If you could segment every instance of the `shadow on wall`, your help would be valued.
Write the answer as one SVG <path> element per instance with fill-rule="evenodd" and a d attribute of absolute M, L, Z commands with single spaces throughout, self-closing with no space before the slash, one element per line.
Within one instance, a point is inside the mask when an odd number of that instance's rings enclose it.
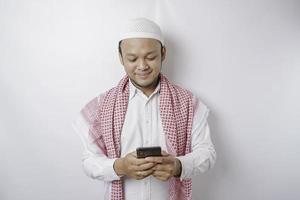
<path fill-rule="evenodd" d="M 172 38 L 172 34 L 170 34 L 164 33 L 165 39 L 166 53 L 166 57 L 162 65 L 162 73 L 166 75 L 170 80 L 174 80 L 177 78 L 176 77 L 180 76 L 180 72 L 176 69 L 180 69 L 181 66 L 183 61 L 182 56 L 184 53 L 184 52 L 180 50 L 183 49 L 180 45 L 182 43 L 174 40 L 176 39 Z"/>
<path fill-rule="evenodd" d="M 213 168 L 193 178 L 193 199 L 201 199 L 205 200 L 216 199 L 214 196 L 221 187 L 222 189 L 222 181 L 228 172 L 228 165 L 226 155 L 222 154 L 222 150 L 226 145 L 221 142 L 227 141 L 221 138 L 222 134 L 221 126 L 221 122 L 217 116 L 217 113 L 212 112 L 211 111 L 208 120 L 210 127 L 211 133 L 211 137 L 212 141 L 215 146 L 217 157 L 216 162 Z"/>
<path fill-rule="evenodd" d="M 217 155 L 217 159 L 214 167 L 206 172 L 194 177 L 193 178 L 193 199 L 201 199 L 205 200 L 216 199 L 214 196 L 215 192 L 222 188 L 223 180 L 228 176 L 228 172 L 229 166 L 228 159 L 222 153 L 222 149 L 226 148 L 227 145 L 223 143 L 227 139 L 222 138 L 224 131 L 222 127 L 222 122 L 218 116 L 218 114 L 211 111 L 208 119 L 210 127 L 212 140 L 216 150 Z M 184 59 L 187 55 L 182 49 L 182 42 L 174 39 L 171 34 L 164 33 L 166 41 L 166 45 L 167 51 L 166 58 L 162 66 L 162 73 L 166 75 L 170 80 L 175 80 L 182 75 L 180 69 L 184 63 Z M 212 108 L 208 105 L 212 105 L 208 102 L 204 101 L 208 106 L 212 111 Z M 201 98 L 202 99 L 206 99 L 205 97 Z"/>

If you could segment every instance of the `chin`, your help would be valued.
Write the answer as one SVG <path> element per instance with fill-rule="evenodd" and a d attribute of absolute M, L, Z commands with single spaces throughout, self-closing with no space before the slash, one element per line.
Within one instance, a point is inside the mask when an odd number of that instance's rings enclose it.
<path fill-rule="evenodd" d="M 139 79 L 137 78 L 133 79 L 134 83 L 141 87 L 147 87 L 151 86 L 154 80 L 155 79 L 153 79 L 149 77 L 148 79 Z"/>
<path fill-rule="evenodd" d="M 147 87 L 151 85 L 153 81 L 149 80 L 139 80 L 135 82 L 140 86 L 145 87 Z"/>

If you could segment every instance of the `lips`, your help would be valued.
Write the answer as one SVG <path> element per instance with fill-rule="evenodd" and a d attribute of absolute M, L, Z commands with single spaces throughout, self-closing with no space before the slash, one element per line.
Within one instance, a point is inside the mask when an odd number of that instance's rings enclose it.
<path fill-rule="evenodd" d="M 141 77 L 145 77 L 151 73 L 152 72 L 148 72 L 146 73 L 136 73 L 137 75 Z"/>

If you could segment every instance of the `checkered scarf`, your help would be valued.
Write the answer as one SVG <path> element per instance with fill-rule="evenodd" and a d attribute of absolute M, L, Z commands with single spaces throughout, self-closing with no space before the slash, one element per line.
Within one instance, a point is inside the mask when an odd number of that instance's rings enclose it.
<path fill-rule="evenodd" d="M 105 93 L 96 98 L 84 107 L 81 112 L 85 119 L 90 125 L 89 132 L 97 144 L 98 147 L 110 158 L 119 158 L 120 156 L 121 133 L 127 108 L 129 96 L 129 78 L 126 74 L 120 81 L 117 86 L 109 90 Z M 175 156 L 181 156 L 191 152 L 191 134 L 193 115 L 196 103 L 192 99 L 192 93 L 176 85 L 171 84 L 165 76 L 161 74 L 159 75 L 160 83 L 160 113 L 163 126 L 163 130 L 166 136 L 167 152 Z M 178 178 L 173 177 L 169 179 L 169 194 L 170 200 L 190 200 L 192 197 L 191 188 L 192 190 L 192 183 L 191 179 L 186 179 L 182 181 Z M 122 177 L 121 179 L 112 181 L 111 196 L 112 200 L 124 200 L 123 182 Z"/>

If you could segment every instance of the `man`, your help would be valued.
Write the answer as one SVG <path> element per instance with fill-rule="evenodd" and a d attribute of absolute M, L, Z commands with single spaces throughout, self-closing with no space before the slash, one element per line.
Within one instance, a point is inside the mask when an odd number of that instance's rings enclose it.
<path fill-rule="evenodd" d="M 151 199 L 155 200 L 178 199 L 191 199 L 191 177 L 206 171 L 214 165 L 216 158 L 216 153 L 210 137 L 209 127 L 207 121 L 209 109 L 189 91 L 171 83 L 161 72 L 162 63 L 166 56 L 166 49 L 161 31 L 158 25 L 152 21 L 144 18 L 138 18 L 130 21 L 120 38 L 119 47 L 119 54 L 120 62 L 124 67 L 126 74 L 120 81 L 117 86 L 94 98 L 82 109 L 79 116 L 73 124 L 82 140 L 84 147 L 82 160 L 85 173 L 91 178 L 104 181 L 105 199 L 127 199 L 132 200 Z M 162 149 L 162 156 L 155 157 L 137 158 L 136 147 L 150 147 L 159 145 Z"/>

